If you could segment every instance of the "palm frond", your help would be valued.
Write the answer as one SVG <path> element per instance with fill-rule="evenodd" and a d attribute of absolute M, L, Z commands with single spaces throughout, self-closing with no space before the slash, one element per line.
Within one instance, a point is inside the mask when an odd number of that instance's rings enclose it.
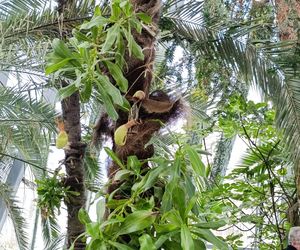
<path fill-rule="evenodd" d="M 200 20 L 199 24 L 198 22 L 190 21 L 179 15 L 175 17 L 167 14 L 164 16 L 169 19 L 173 24 L 172 34 L 179 36 L 184 40 L 184 46 L 190 48 L 193 53 L 200 57 L 206 55 L 210 55 L 213 59 L 217 59 L 223 62 L 224 67 L 232 70 L 232 76 L 239 79 L 243 82 L 257 86 L 261 89 L 266 98 L 272 100 L 277 112 L 277 124 L 279 129 L 283 131 L 287 149 L 291 152 L 292 157 L 297 163 L 300 159 L 300 148 L 297 146 L 300 140 L 300 91 L 300 80 L 298 72 L 298 65 L 299 58 L 294 64 L 288 63 L 290 60 L 284 60 L 283 56 L 288 58 L 294 56 L 297 46 L 293 52 L 291 45 L 295 44 L 295 42 L 285 42 L 269 43 L 264 46 L 257 48 L 252 44 L 246 41 L 244 37 L 239 36 L 247 33 L 244 27 L 242 33 L 240 29 L 235 29 L 228 30 L 205 27 L 205 23 Z M 224 27 L 220 25 L 217 27 Z"/>
<path fill-rule="evenodd" d="M 11 191 L 7 185 L 1 182 L 0 183 L 0 197 L 5 204 L 9 215 L 14 226 L 15 233 L 16 237 L 19 247 L 20 250 L 27 250 L 28 248 L 28 236 L 26 232 L 26 230 L 27 226 L 25 220 L 22 216 L 22 209 L 19 207 L 18 202 Z"/>
<path fill-rule="evenodd" d="M 62 249 L 64 243 L 65 237 L 66 236 L 62 234 L 60 235 L 56 238 L 51 241 L 48 246 L 43 249 L 45 250 L 58 250 Z"/>
<path fill-rule="evenodd" d="M 33 10 L 42 9 L 46 6 L 49 5 L 49 1 L 41 0 L 2 0 L 0 4 L 0 19 L 2 19 L 8 16 L 15 15 L 22 13 L 27 13 Z"/>
<path fill-rule="evenodd" d="M 60 228 L 57 221 L 53 216 L 47 217 L 47 218 L 42 216 L 42 233 L 45 244 L 48 249 L 50 249 L 50 246 L 56 242 L 58 243 L 60 241 L 59 238 Z"/>
<path fill-rule="evenodd" d="M 48 151 L 50 143 L 50 134 L 55 132 L 55 127 L 54 122 L 56 114 L 51 106 L 42 101 L 31 100 L 28 96 L 19 93 L 13 89 L 2 87 L 0 87 L 1 91 L 0 92 L 0 141 L 3 146 L 1 152 L 2 154 L 6 152 L 11 155 L 15 156 L 20 153 L 22 155 L 23 159 L 33 164 L 31 166 L 35 165 L 45 169 L 47 161 Z M 32 168 L 36 177 L 41 176 L 41 169 Z"/>

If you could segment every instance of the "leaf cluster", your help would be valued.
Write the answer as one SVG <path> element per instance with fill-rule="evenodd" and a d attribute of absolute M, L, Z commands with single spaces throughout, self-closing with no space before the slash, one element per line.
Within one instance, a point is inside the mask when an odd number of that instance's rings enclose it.
<path fill-rule="evenodd" d="M 87 249 L 179 249 L 206 249 L 205 242 L 210 242 L 219 249 L 228 249 L 227 244 L 213 234 L 210 229 L 215 229 L 225 225 L 225 221 L 218 220 L 212 221 L 207 221 L 199 209 L 198 199 L 199 193 L 205 186 L 206 171 L 200 157 L 194 147 L 179 144 L 173 159 L 156 157 L 147 161 L 141 162 L 134 156 L 129 157 L 126 165 L 122 164 L 111 150 L 106 148 L 106 151 L 121 168 L 114 176 L 113 183 L 120 183 L 119 187 L 111 194 L 106 197 L 106 205 L 104 199 L 99 201 L 97 205 L 97 221 L 92 221 L 84 210 L 80 211 L 79 218 L 86 226 L 85 238 L 88 239 Z M 118 200 L 118 193 L 129 196 Z M 106 208 L 111 211 L 108 216 Z"/>
<path fill-rule="evenodd" d="M 60 208 L 62 200 L 68 201 L 70 196 L 76 196 L 80 194 L 78 192 L 70 191 L 70 187 L 65 187 L 63 182 L 64 178 L 56 173 L 51 177 L 46 177 L 42 179 L 36 180 L 37 185 L 38 185 L 37 189 L 38 199 L 37 206 L 41 209 L 43 218 L 54 217 L 56 213 L 57 209 L 59 214 Z"/>
<path fill-rule="evenodd" d="M 50 74 L 55 72 L 54 77 L 57 79 L 72 81 L 72 83 L 59 89 L 59 96 L 64 99 L 79 90 L 82 102 L 86 102 L 91 98 L 93 87 L 98 92 L 98 97 L 103 103 L 107 111 L 111 118 L 117 119 L 118 115 L 114 105 L 125 108 L 129 105 L 120 92 L 126 93 L 128 86 L 128 81 L 123 75 L 123 70 L 126 66 L 125 56 L 133 56 L 138 59 L 143 59 L 144 55 L 141 48 L 135 40 L 132 34 L 134 32 L 141 33 L 143 25 L 151 23 L 151 18 L 145 14 L 141 13 L 134 13 L 132 4 L 128 0 L 122 1 L 117 0 L 112 2 L 111 7 L 111 13 L 110 17 L 104 17 L 101 13 L 100 7 L 96 7 L 94 14 L 90 21 L 85 22 L 77 28 L 73 30 L 73 36 L 65 41 L 54 39 L 52 45 L 53 51 L 48 56 L 48 64 L 46 68 L 46 74 Z M 111 77 L 113 78 L 108 78 L 108 72 Z"/>

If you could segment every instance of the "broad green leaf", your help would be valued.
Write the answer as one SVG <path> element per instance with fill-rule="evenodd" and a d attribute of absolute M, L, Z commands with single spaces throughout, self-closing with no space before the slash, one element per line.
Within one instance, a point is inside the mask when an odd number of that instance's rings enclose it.
<path fill-rule="evenodd" d="M 69 49 L 65 44 L 64 42 L 59 39 L 55 38 L 52 43 L 52 46 L 54 53 L 62 58 L 71 58 L 73 57 L 72 53 Z"/>
<path fill-rule="evenodd" d="M 66 65 L 71 59 L 72 58 L 67 58 L 65 59 L 64 59 L 54 64 L 48 64 L 50 65 L 46 66 L 45 71 L 46 75 L 48 75 L 60 69 Z"/>
<path fill-rule="evenodd" d="M 106 205 L 109 208 L 114 209 L 118 207 L 122 206 L 129 200 L 125 199 L 118 199 L 120 200 L 112 199 L 108 199 Z"/>
<path fill-rule="evenodd" d="M 193 224 L 193 226 L 205 229 L 217 229 L 226 225 L 227 223 L 223 220 L 219 220 L 221 221 L 205 222 Z"/>
<path fill-rule="evenodd" d="M 211 243 L 219 249 L 224 250 L 225 250 L 229 249 L 228 245 L 224 242 L 218 238 L 208 229 L 203 229 L 195 227 L 192 227 L 191 231 L 196 234 L 201 238 Z"/>
<path fill-rule="evenodd" d="M 160 249 L 160 248 L 164 243 L 166 241 L 170 239 L 172 239 L 170 238 L 176 234 L 179 234 L 180 231 L 179 230 L 175 230 L 175 231 L 161 235 L 155 243 L 155 245 L 156 249 Z"/>
<path fill-rule="evenodd" d="M 103 240 L 97 239 L 92 239 L 91 242 L 90 241 L 86 248 L 86 250 L 93 250 L 97 249 L 98 250 L 102 250 L 106 249 L 105 242 L 101 241 Z"/>
<path fill-rule="evenodd" d="M 123 69 L 124 64 L 126 63 L 124 57 L 126 48 L 124 42 L 123 37 L 120 33 L 117 39 L 117 53 L 115 55 L 115 61 L 117 65 L 118 65 L 120 69 Z"/>
<path fill-rule="evenodd" d="M 171 224 L 173 224 L 178 227 L 182 227 L 180 226 L 184 223 L 183 222 L 180 215 L 178 211 L 174 209 L 173 209 L 168 212 L 164 214 L 163 218 Z"/>
<path fill-rule="evenodd" d="M 144 60 L 144 55 L 142 49 L 136 42 L 131 34 L 130 35 L 132 39 L 131 44 L 131 49 L 132 53 L 137 59 Z"/>
<path fill-rule="evenodd" d="M 204 242 L 200 240 L 196 239 L 193 239 L 194 243 L 195 250 L 206 250 L 206 246 Z"/>
<path fill-rule="evenodd" d="M 118 20 L 120 17 L 121 13 L 121 9 L 119 5 L 120 1 L 112 1 L 111 8 L 111 15 L 110 19 L 114 21 L 118 21 Z"/>
<path fill-rule="evenodd" d="M 174 188 L 173 192 L 172 197 L 173 195 L 173 202 L 174 206 L 176 203 L 176 207 L 180 214 L 182 219 L 185 220 L 185 215 L 186 201 L 185 199 L 186 195 L 184 191 L 181 187 L 182 186 L 178 185 Z"/>
<path fill-rule="evenodd" d="M 125 167 L 121 161 L 113 151 L 107 147 L 104 148 L 105 151 L 108 155 L 120 168 L 125 169 Z"/>
<path fill-rule="evenodd" d="M 95 26 L 103 26 L 108 23 L 108 19 L 107 19 L 104 17 L 100 16 L 96 16 L 91 19 L 91 21 L 85 23 L 80 26 L 80 29 L 90 29 Z"/>
<path fill-rule="evenodd" d="M 142 210 L 140 211 L 136 211 L 126 217 L 124 222 L 120 227 L 120 231 L 116 234 L 119 235 L 130 234 L 130 233 L 142 230 L 151 226 L 155 220 L 156 216 L 156 214 L 151 211 Z"/>
<path fill-rule="evenodd" d="M 132 188 L 133 191 L 143 192 L 147 190 L 153 186 L 157 179 L 160 174 L 164 172 L 165 168 L 164 166 L 160 166 L 160 167 L 149 170 L 147 174 L 144 176 L 140 182 L 134 184 Z"/>
<path fill-rule="evenodd" d="M 137 59 L 144 60 L 144 55 L 141 48 L 136 42 L 134 39 L 133 35 L 124 28 L 123 29 L 123 34 L 124 34 L 126 39 L 128 43 L 128 49 L 130 57 L 132 55 L 136 57 Z"/>
<path fill-rule="evenodd" d="M 135 14 L 137 15 L 139 19 L 143 21 L 144 23 L 149 24 L 152 22 L 152 18 L 148 15 L 144 13 L 139 13 Z"/>
<path fill-rule="evenodd" d="M 117 120 L 118 118 L 118 113 L 116 111 L 111 99 L 108 95 L 107 91 L 97 80 L 99 91 L 101 96 L 101 100 L 103 101 L 105 107 L 108 114 L 113 120 Z"/>
<path fill-rule="evenodd" d="M 89 223 L 85 225 L 86 227 L 86 233 L 90 235 L 92 238 L 96 239 L 100 237 L 100 223 L 98 222 L 92 222 L 90 223 Z"/>
<path fill-rule="evenodd" d="M 120 31 L 120 27 L 119 24 L 114 24 L 112 27 L 107 30 L 107 36 L 104 44 L 102 48 L 102 52 L 106 52 L 109 51 L 115 42 L 118 36 Z"/>
<path fill-rule="evenodd" d="M 193 208 L 198 198 L 197 196 L 193 196 L 189 201 L 186 207 L 185 208 L 185 217 L 187 217 L 189 213 Z"/>
<path fill-rule="evenodd" d="M 82 102 L 84 102 L 84 103 L 89 101 L 92 91 L 92 83 L 91 81 L 87 81 L 84 83 L 84 87 L 82 91 L 80 91 L 80 94 Z"/>
<path fill-rule="evenodd" d="M 78 213 L 78 218 L 81 223 L 87 225 L 85 224 L 91 223 L 91 220 L 87 212 L 87 211 L 82 208 L 81 208 Z"/>
<path fill-rule="evenodd" d="M 135 17 L 132 16 L 129 20 L 129 24 L 130 24 L 129 26 L 134 28 L 135 29 L 137 33 L 141 34 L 142 30 L 143 26 L 142 28 L 142 23 Z"/>
<path fill-rule="evenodd" d="M 155 225 L 155 229 L 157 233 L 162 234 L 175 231 L 175 230 L 180 229 L 180 226 L 170 223 L 166 224 L 157 224 Z"/>
<path fill-rule="evenodd" d="M 191 234 L 186 224 L 183 224 L 181 228 L 181 246 L 183 250 L 191 250 L 195 249 L 194 244 L 194 242 Z"/>
<path fill-rule="evenodd" d="M 59 89 L 58 92 L 58 94 L 61 100 L 62 100 L 70 96 L 79 89 L 74 85 L 76 84 L 71 84 L 67 86 Z"/>
<path fill-rule="evenodd" d="M 105 206 L 106 204 L 105 199 L 102 199 L 98 201 L 96 206 L 97 220 L 97 221 L 101 223 L 103 221 L 105 214 L 106 210 L 106 206 Z"/>
<path fill-rule="evenodd" d="M 196 150 L 191 147 L 187 145 L 185 145 L 185 150 L 189 157 L 192 167 L 195 172 L 196 173 L 200 176 L 205 177 L 205 167 L 198 154 Z"/>
<path fill-rule="evenodd" d="M 156 248 L 151 237 L 147 234 L 143 234 L 140 238 L 139 236 L 140 250 L 156 250 Z"/>
<path fill-rule="evenodd" d="M 101 84 L 103 87 L 111 97 L 114 103 L 118 105 L 122 106 L 124 102 L 123 103 L 123 98 L 120 92 L 109 80 L 107 76 L 99 75 L 97 77 L 98 84 Z"/>
<path fill-rule="evenodd" d="M 90 40 L 86 35 L 79 31 L 74 29 L 72 32 L 75 38 L 79 41 L 85 41 L 90 42 Z"/>
<path fill-rule="evenodd" d="M 128 1 L 124 1 L 119 4 L 121 5 L 119 5 L 123 12 L 125 13 L 126 17 L 128 17 L 132 16 L 133 11 L 132 6 L 132 4 Z"/>
<path fill-rule="evenodd" d="M 129 156 L 127 159 L 127 166 L 130 170 L 131 169 L 135 171 L 135 173 L 139 174 L 140 172 L 140 171 L 142 164 L 138 159 L 137 156 L 133 155 L 134 156 Z"/>
<path fill-rule="evenodd" d="M 121 170 L 117 171 L 117 172 L 114 177 L 114 181 L 120 181 L 126 179 L 131 175 L 133 175 L 133 172 L 130 170 L 125 169 Z"/>
<path fill-rule="evenodd" d="M 126 78 L 124 76 L 121 69 L 120 70 L 119 66 L 109 61 L 104 61 L 104 63 L 107 67 L 109 71 L 115 80 L 117 84 L 122 92 L 126 92 L 128 88 L 128 82 Z"/>
<path fill-rule="evenodd" d="M 108 243 L 113 246 L 117 248 L 119 250 L 135 250 L 132 248 L 127 246 L 127 245 L 116 242 L 110 241 L 109 239 Z"/>

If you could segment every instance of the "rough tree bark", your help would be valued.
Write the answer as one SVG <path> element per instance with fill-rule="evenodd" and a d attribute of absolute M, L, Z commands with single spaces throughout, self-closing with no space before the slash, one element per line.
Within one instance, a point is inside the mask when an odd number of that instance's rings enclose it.
<path fill-rule="evenodd" d="M 152 18 L 152 23 L 142 30 L 141 35 L 133 29 L 132 33 L 135 40 L 142 49 L 144 56 L 144 60 L 139 60 L 132 56 L 128 56 L 128 51 L 125 56 L 126 66 L 124 70 L 124 75 L 128 81 L 128 90 L 125 96 L 132 106 L 131 112 L 118 111 L 119 119 L 114 123 L 108 120 L 107 114 L 103 114 L 99 120 L 95 128 L 94 135 L 94 143 L 103 135 L 107 135 L 111 137 L 113 141 L 113 151 L 126 166 L 128 156 L 135 156 L 140 160 L 145 160 L 153 156 L 154 152 L 154 145 L 147 145 L 154 133 L 158 131 L 163 125 L 182 114 L 184 107 L 180 99 L 173 98 L 161 90 L 157 90 L 150 92 L 153 79 L 153 66 L 155 55 L 155 48 L 156 36 L 158 32 L 158 25 L 161 6 L 161 0 L 131 0 L 135 12 L 141 12 L 145 13 Z M 121 182 L 113 180 L 115 175 L 119 169 L 118 163 L 113 162 L 108 171 L 108 176 L 109 180 L 108 191 L 110 198 L 117 199 L 127 199 L 131 194 L 131 188 L 133 184 L 131 179 Z M 114 133 L 117 128 L 129 122 L 133 122 L 136 121 L 127 134 L 127 139 L 125 145 L 121 146 L 114 143 Z M 138 100 L 133 97 L 137 91 L 143 91 L 145 95 L 143 98 Z M 143 174 L 146 174 L 149 167 L 145 161 L 142 167 Z M 153 194 L 149 193 L 147 195 L 151 196 Z M 113 211 L 107 211 L 108 214 Z"/>
<path fill-rule="evenodd" d="M 120 147 L 114 143 L 113 150 L 125 165 L 128 157 L 134 155 L 140 160 L 144 160 L 153 156 L 154 152 L 153 144 L 146 146 L 155 132 L 161 128 L 163 123 L 167 123 L 171 119 L 177 117 L 181 111 L 182 104 L 180 100 L 174 100 L 164 92 L 160 90 L 150 92 L 153 75 L 153 66 L 155 55 L 155 43 L 158 30 L 158 24 L 161 5 L 161 0 L 131 0 L 134 7 L 135 12 L 143 12 L 152 17 L 152 24 L 147 29 L 143 29 L 141 35 L 133 30 L 133 36 L 143 51 L 144 55 L 144 60 L 139 60 L 133 57 L 126 56 L 127 68 L 124 73 L 124 75 L 128 81 L 129 88 L 126 97 L 134 106 L 132 97 L 139 89 L 145 93 L 145 98 L 141 103 L 141 107 L 138 113 L 138 123 L 132 127 L 127 136 L 126 144 Z M 108 188 L 108 193 L 112 193 L 122 184 L 114 181 L 114 177 L 119 168 L 117 164 L 113 162 L 108 171 L 109 179 L 111 184 Z M 111 131 L 111 137 L 116 128 L 126 123 L 130 120 L 128 112 L 118 111 L 119 117 Z M 114 199 L 127 199 L 130 195 L 130 184 L 128 189 L 114 194 Z M 96 131 L 96 133 L 107 133 L 103 125 L 106 124 L 102 115 L 102 125 L 98 124 L 98 129 L 102 127 L 102 131 Z M 147 162 L 143 167 L 144 170 L 148 168 Z"/>
<path fill-rule="evenodd" d="M 63 118 L 65 123 L 65 129 L 68 134 L 69 142 L 68 147 L 65 148 L 65 164 L 67 176 L 64 183 L 66 187 L 70 187 L 71 191 L 79 192 L 78 196 L 69 197 L 69 200 L 65 202 L 67 207 L 68 216 L 67 221 L 67 245 L 68 249 L 70 246 L 79 235 L 85 231 L 85 226 L 81 224 L 78 218 L 78 213 L 80 209 L 85 207 L 86 201 L 86 191 L 84 183 L 84 176 L 83 159 L 85 151 L 85 144 L 81 142 L 80 106 L 79 92 L 77 92 L 62 101 Z M 85 243 L 78 239 L 75 243 L 75 250 L 85 249 Z"/>
<path fill-rule="evenodd" d="M 78 196 L 71 196 L 65 203 L 67 207 L 67 211 L 68 215 L 67 220 L 67 248 L 69 248 L 76 238 L 74 248 L 76 250 L 81 250 L 85 249 L 86 245 L 81 239 L 77 239 L 77 237 L 85 231 L 85 226 L 81 224 L 78 218 L 78 213 L 80 209 L 85 207 L 86 203 L 86 189 L 84 183 L 84 172 L 83 159 L 86 145 L 81 142 L 80 103 L 79 92 L 74 92 L 70 97 L 66 98 L 61 102 L 63 118 L 65 126 L 65 130 L 68 135 L 68 145 L 65 149 L 65 160 L 66 176 L 64 184 L 66 187 L 70 187 L 69 191 L 74 191 L 78 193 Z M 63 17 L 67 15 L 68 11 L 68 8 L 74 4 L 74 0 L 58 0 L 57 12 L 60 14 L 61 24 L 63 26 Z M 62 82 L 62 87 L 68 86 L 68 82 Z M 64 31 L 64 26 L 59 28 Z M 62 36 L 66 36 L 68 34 L 62 34 Z"/>

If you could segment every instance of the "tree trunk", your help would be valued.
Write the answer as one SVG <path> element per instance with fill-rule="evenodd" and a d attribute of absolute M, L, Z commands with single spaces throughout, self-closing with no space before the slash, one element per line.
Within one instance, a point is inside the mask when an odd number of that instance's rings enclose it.
<path fill-rule="evenodd" d="M 86 145 L 81 142 L 80 104 L 80 99 L 79 92 L 74 92 L 70 97 L 66 98 L 61 102 L 63 118 L 65 129 L 68 135 L 68 145 L 65 149 L 65 160 L 66 176 L 64 184 L 65 186 L 71 188 L 68 190 L 77 192 L 79 196 L 69 196 L 65 203 L 67 207 L 67 211 L 68 215 L 67 220 L 67 236 L 66 242 L 68 249 L 75 240 L 74 249 L 79 250 L 85 249 L 86 245 L 78 236 L 85 232 L 85 226 L 79 221 L 78 214 L 79 210 L 85 207 L 86 203 L 86 189 L 84 183 L 84 170 L 83 161 Z M 61 17 L 61 19 L 68 14 L 68 8 L 74 4 L 74 0 L 57 0 L 57 10 Z M 65 87 L 70 83 L 63 81 L 61 87 Z M 65 37 L 67 34 L 63 34 Z"/>
<path fill-rule="evenodd" d="M 281 41 L 286 40 L 297 40 L 298 38 L 299 27 L 300 7 L 300 2 L 297 0 L 276 0 L 275 3 L 276 3 L 277 15 L 277 19 L 279 31 L 279 37 Z"/>
<path fill-rule="evenodd" d="M 62 101 L 62 105 L 63 117 L 65 125 L 65 129 L 68 134 L 68 145 L 65 149 L 65 164 L 67 176 L 65 180 L 65 187 L 69 186 L 71 191 L 79 192 L 79 195 L 70 197 L 68 201 L 65 201 L 67 208 L 68 215 L 67 222 L 67 245 L 68 249 L 70 246 L 79 235 L 85 231 L 85 226 L 81 224 L 78 218 L 78 213 L 80 209 L 85 207 L 86 201 L 86 191 L 84 183 L 84 176 L 83 159 L 86 145 L 81 142 L 80 106 L 79 92 L 77 92 Z M 85 249 L 85 242 L 83 242 L 78 238 L 75 243 L 75 250 Z"/>

